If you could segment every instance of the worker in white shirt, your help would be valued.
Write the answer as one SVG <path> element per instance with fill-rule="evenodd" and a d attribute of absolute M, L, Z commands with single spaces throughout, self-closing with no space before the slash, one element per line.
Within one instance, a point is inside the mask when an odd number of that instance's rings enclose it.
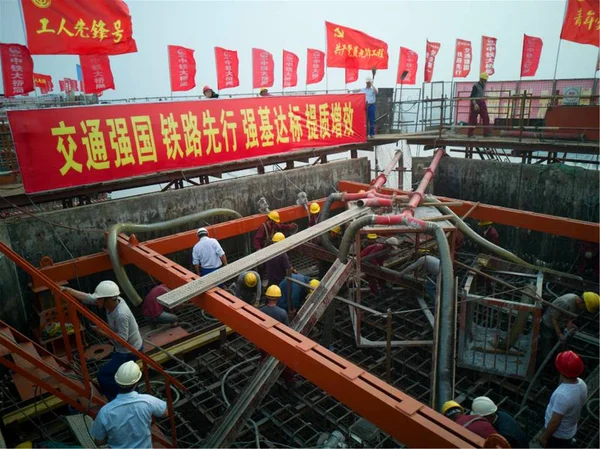
<path fill-rule="evenodd" d="M 198 275 L 203 276 L 212 272 L 227 264 L 227 258 L 220 244 L 216 239 L 208 237 L 208 230 L 202 227 L 198 229 L 197 233 L 199 240 L 193 248 L 192 253 L 192 262 L 195 270 Z"/>
<path fill-rule="evenodd" d="M 373 79 L 369 77 L 366 80 L 366 87 L 359 90 L 365 94 L 367 107 L 368 133 L 368 137 L 374 137 L 375 133 L 376 109 L 376 95 L 378 94 L 378 90 L 373 84 Z"/>
<path fill-rule="evenodd" d="M 399 273 L 402 274 L 412 273 L 417 277 L 415 274 L 422 271 L 426 278 L 425 289 L 426 296 L 430 298 L 435 303 L 435 299 L 437 295 L 437 281 L 440 271 L 440 260 L 436 257 L 425 253 L 425 254 Z"/>

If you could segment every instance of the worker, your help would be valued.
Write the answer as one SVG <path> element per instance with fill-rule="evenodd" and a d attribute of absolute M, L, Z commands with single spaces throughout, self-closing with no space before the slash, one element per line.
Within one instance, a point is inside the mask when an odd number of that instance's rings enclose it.
<path fill-rule="evenodd" d="M 142 352 L 143 341 L 139 331 L 138 325 L 133 314 L 125 301 L 120 296 L 120 290 L 115 282 L 107 280 L 99 283 L 93 294 L 90 294 L 66 287 L 61 289 L 86 305 L 92 305 L 106 309 L 107 322 L 111 330 L 137 350 Z M 105 395 L 109 401 L 115 398 L 118 392 L 118 387 L 115 381 L 115 374 L 121 365 L 129 361 L 137 361 L 137 356 L 113 339 L 114 350 L 109 361 L 101 367 L 97 374 L 100 390 Z M 94 331 L 110 339 L 110 336 L 95 326 Z"/>
<path fill-rule="evenodd" d="M 568 332 L 576 327 L 573 325 L 574 317 L 551 307 L 548 307 L 543 315 L 540 332 L 540 355 L 538 358 L 542 361 L 549 355 L 555 345 L 559 341 L 565 341 L 566 337 L 564 330 L 566 328 Z M 583 298 L 575 294 L 565 294 L 555 299 L 551 304 L 574 314 L 578 314 L 585 310 L 591 313 L 596 313 L 599 307 L 600 301 L 598 294 L 591 292 L 583 292 Z"/>
<path fill-rule="evenodd" d="M 599 251 L 600 249 L 597 243 L 580 241 L 578 248 L 579 255 L 577 267 L 577 275 L 584 277 L 587 271 L 592 278 L 598 280 L 599 276 L 600 256 Z"/>
<path fill-rule="evenodd" d="M 281 223 L 280 216 L 277 211 L 270 211 L 267 216 L 267 221 L 260 226 L 257 230 L 254 237 L 253 242 L 254 249 L 257 251 L 269 245 L 272 241 L 273 235 L 278 232 L 285 233 L 295 233 L 298 228 L 295 223 L 287 224 Z"/>
<path fill-rule="evenodd" d="M 499 235 L 497 231 L 493 226 L 493 222 L 489 221 L 479 221 L 477 225 L 483 228 L 483 237 L 490 242 L 497 246 L 500 246 L 500 242 Z"/>
<path fill-rule="evenodd" d="M 287 311 L 288 309 L 288 283 L 291 284 L 290 294 L 291 310 L 294 314 L 302 305 L 304 300 L 312 290 L 308 287 L 303 286 L 296 282 L 291 281 L 287 279 L 283 279 L 279 285 L 282 295 L 277 304 L 281 308 Z M 290 275 L 291 279 L 313 286 L 314 285 L 313 281 L 319 282 L 318 281 L 302 274 L 297 273 Z"/>
<path fill-rule="evenodd" d="M 129 361 L 120 366 L 114 377 L 118 387 L 118 394 L 116 398 L 102 407 L 99 411 L 90 429 L 90 433 L 98 447 L 106 445 L 111 448 L 152 448 L 151 428 L 153 417 L 164 418 L 168 416 L 167 402 L 147 394 L 140 394 L 134 389 L 142 376 L 141 368 L 133 361 Z"/>
<path fill-rule="evenodd" d="M 236 284 L 235 295 L 247 303 L 258 306 L 261 296 L 261 291 L 262 287 L 260 275 L 255 271 L 245 271 L 238 276 Z"/>
<path fill-rule="evenodd" d="M 472 137 L 476 128 L 478 115 L 481 116 L 484 126 L 483 133 L 485 138 L 491 136 L 490 122 L 486 103 L 484 98 L 485 94 L 485 88 L 488 78 L 488 73 L 481 73 L 479 81 L 474 84 L 470 96 L 471 100 L 470 101 L 469 124 L 468 137 Z"/>
<path fill-rule="evenodd" d="M 195 271 L 199 276 L 203 276 L 217 270 L 222 266 L 227 265 L 227 258 L 220 244 L 216 239 L 208 237 L 208 231 L 205 227 L 198 228 L 197 235 L 199 240 L 192 249 L 192 261 Z"/>
<path fill-rule="evenodd" d="M 376 233 L 368 233 L 366 236 L 366 242 L 365 240 L 361 241 L 362 250 L 363 249 L 377 242 L 378 236 Z"/>
<path fill-rule="evenodd" d="M 486 439 L 491 435 L 497 433 L 496 429 L 484 418 L 478 415 L 466 415 L 463 407 L 455 401 L 451 400 L 444 403 L 442 407 L 442 414 L 467 429 L 485 439 Z"/>
<path fill-rule="evenodd" d="M 214 92 L 212 88 L 207 85 L 206 84 L 203 88 L 203 93 L 206 98 L 213 99 L 219 98 L 219 95 L 215 92 Z"/>
<path fill-rule="evenodd" d="M 157 301 L 158 297 L 170 291 L 163 283 L 152 288 L 144 300 L 142 308 L 143 310 L 143 314 L 152 325 L 153 329 L 158 324 L 171 324 L 172 328 L 178 326 L 178 316 L 174 314 L 164 311 L 164 307 Z"/>
<path fill-rule="evenodd" d="M 259 92 L 259 96 L 263 96 L 264 97 L 269 96 L 273 96 L 267 91 L 269 90 L 265 87 L 262 87 Z"/>
<path fill-rule="evenodd" d="M 296 271 L 292 267 L 286 252 L 282 252 L 266 262 L 265 265 L 266 278 L 268 282 L 268 285 L 274 285 L 278 286 L 286 276 L 292 276 L 290 275 Z M 285 238 L 284 233 L 276 232 L 272 239 L 272 243 L 282 242 Z"/>
<path fill-rule="evenodd" d="M 276 285 L 270 285 L 265 292 L 265 297 L 266 305 L 260 308 L 260 311 L 283 324 L 289 326 L 289 320 L 287 311 L 277 305 L 278 302 L 282 296 L 281 289 Z M 286 367 L 282 374 L 286 386 L 293 387 L 296 381 L 294 371 L 287 367 Z M 261 350 L 261 363 L 267 357 L 267 353 Z"/>
<path fill-rule="evenodd" d="M 544 430 L 539 439 L 541 446 L 548 448 L 561 448 L 578 447 L 572 445 L 572 439 L 576 436 L 581 411 L 587 399 L 588 393 L 588 388 L 585 382 L 578 377 L 584 372 L 584 364 L 580 357 L 572 351 L 565 351 L 558 354 L 555 360 L 555 366 L 561 376 L 561 383 L 552 394 L 545 413 L 545 421 Z"/>
<path fill-rule="evenodd" d="M 488 420 L 498 433 L 504 437 L 509 443 L 511 448 L 529 448 L 529 440 L 515 419 L 509 414 L 503 410 L 499 410 L 493 400 L 485 396 L 474 398 L 472 405 L 472 414 L 481 416 Z"/>
<path fill-rule="evenodd" d="M 314 202 L 310 204 L 309 209 L 310 216 L 309 217 L 309 225 L 307 226 L 311 227 L 315 225 L 319 222 L 321 208 L 319 204 Z"/>
<path fill-rule="evenodd" d="M 361 258 L 366 258 L 365 262 L 371 263 L 378 266 L 382 266 L 387 259 L 389 258 L 391 251 L 399 245 L 398 239 L 394 237 L 390 237 L 383 243 L 373 243 L 362 250 L 360 254 Z M 369 278 L 369 287 L 372 294 L 378 296 L 382 294 L 382 290 L 386 285 L 386 281 L 382 279 Z M 370 233 L 366 238 L 369 238 Z"/>
<path fill-rule="evenodd" d="M 356 92 L 361 92 L 365 94 L 366 99 L 367 125 L 368 137 L 374 137 L 375 133 L 376 109 L 376 95 L 378 94 L 378 90 L 373 84 L 373 80 L 370 76 L 365 79 L 366 85 L 364 88 L 353 91 Z"/>
<path fill-rule="evenodd" d="M 435 304 L 435 299 L 437 295 L 437 288 L 438 278 L 440 271 L 440 259 L 429 254 L 428 251 L 424 251 L 422 256 L 413 263 L 400 272 L 401 275 L 411 272 L 415 273 L 417 270 L 422 271 L 426 278 L 425 289 L 426 296 L 430 298 Z"/>

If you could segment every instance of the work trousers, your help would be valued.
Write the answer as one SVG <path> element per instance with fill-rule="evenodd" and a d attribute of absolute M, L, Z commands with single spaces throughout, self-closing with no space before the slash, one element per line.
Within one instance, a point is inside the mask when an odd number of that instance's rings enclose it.
<path fill-rule="evenodd" d="M 376 111 L 376 107 L 374 103 L 372 104 L 368 104 L 367 107 L 368 132 L 368 135 L 371 137 L 375 135 L 375 131 Z"/>
<path fill-rule="evenodd" d="M 173 323 L 178 321 L 178 319 L 177 315 L 163 311 L 161 314 L 156 317 L 152 318 L 148 318 L 149 321 L 154 324 L 160 324 Z"/>
<path fill-rule="evenodd" d="M 129 361 L 137 361 L 137 356 L 132 353 L 121 353 L 114 351 L 112 354 L 111 359 L 104 365 L 100 369 L 97 374 L 100 390 L 107 398 L 109 402 L 116 397 L 118 393 L 118 385 L 115 380 L 115 375 L 121 365 Z"/>
<path fill-rule="evenodd" d="M 571 448 L 573 447 L 572 443 L 572 439 L 563 439 L 557 438 L 553 436 L 549 436 L 548 442 L 546 448 Z"/>
<path fill-rule="evenodd" d="M 482 116 L 481 117 L 484 127 L 484 136 L 488 136 L 491 134 L 490 123 L 487 107 L 485 101 L 481 100 L 477 100 L 476 102 L 479 107 L 479 111 L 475 111 L 475 109 L 470 101 L 469 125 L 468 136 L 472 136 L 475 130 L 477 123 L 478 116 Z"/>

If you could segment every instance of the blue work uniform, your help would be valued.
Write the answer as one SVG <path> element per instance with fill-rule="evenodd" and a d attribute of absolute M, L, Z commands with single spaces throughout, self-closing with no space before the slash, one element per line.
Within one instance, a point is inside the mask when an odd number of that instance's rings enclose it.
<path fill-rule="evenodd" d="M 290 281 L 291 285 L 291 297 L 292 309 L 299 310 L 302 304 L 303 299 L 307 293 L 307 288 L 296 283 Z M 285 279 L 278 285 L 281 290 L 282 296 L 277 302 L 277 306 L 287 311 L 287 290 L 288 280 Z M 292 274 L 291 278 L 307 284 L 310 282 L 310 278 L 301 274 Z"/>

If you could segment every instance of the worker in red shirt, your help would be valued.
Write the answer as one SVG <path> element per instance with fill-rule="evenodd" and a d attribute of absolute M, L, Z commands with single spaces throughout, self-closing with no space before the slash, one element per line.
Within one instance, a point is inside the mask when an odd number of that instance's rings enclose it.
<path fill-rule="evenodd" d="M 178 316 L 174 314 L 164 311 L 164 307 L 157 301 L 158 297 L 169 292 L 169 288 L 165 284 L 161 284 L 154 287 L 145 298 L 143 305 L 143 314 L 151 324 L 153 328 L 158 324 L 164 324 L 169 323 L 172 327 L 176 327 L 178 324 Z"/>
<path fill-rule="evenodd" d="M 271 244 L 273 237 L 277 232 L 288 233 L 295 233 L 299 227 L 295 224 L 286 224 L 280 223 L 280 217 L 278 211 L 270 211 L 267 216 L 268 218 L 266 222 L 260 225 L 255 234 L 253 241 L 253 246 L 256 251 L 262 249 Z"/>
<path fill-rule="evenodd" d="M 500 246 L 500 242 L 499 235 L 497 231 L 493 226 L 493 222 L 489 221 L 479 221 L 477 225 L 483 228 L 483 237 L 490 242 L 497 246 Z"/>
<path fill-rule="evenodd" d="M 319 220 L 320 216 L 320 213 L 321 209 L 319 204 L 317 203 L 311 203 L 309 207 L 309 214 L 310 212 L 309 221 L 309 227 L 311 227 L 317 224 Z"/>
<path fill-rule="evenodd" d="M 395 237 L 390 237 L 383 243 L 373 243 L 363 249 L 360 254 L 361 258 L 361 263 L 364 262 L 371 263 L 378 266 L 382 266 L 389 257 L 392 250 L 400 244 Z M 386 281 L 382 279 L 369 278 L 369 286 L 370 290 L 373 295 L 380 295 L 383 287 L 386 285 Z"/>
<path fill-rule="evenodd" d="M 499 433 L 496 430 L 488 420 L 478 415 L 466 415 L 463 407 L 455 401 L 450 400 L 444 403 L 442 407 L 442 414 L 467 429 L 483 438 L 487 439 L 490 435 Z"/>

